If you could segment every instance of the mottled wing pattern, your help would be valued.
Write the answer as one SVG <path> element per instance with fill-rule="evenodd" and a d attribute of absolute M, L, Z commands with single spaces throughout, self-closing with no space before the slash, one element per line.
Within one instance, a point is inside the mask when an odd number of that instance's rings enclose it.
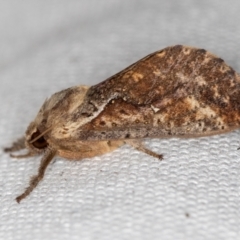
<path fill-rule="evenodd" d="M 223 60 L 202 49 L 199 49 L 177 45 L 178 46 L 169 47 L 149 55 L 117 74 L 97 85 L 91 87 L 88 92 L 83 105 L 72 115 L 72 121 L 85 116 L 94 116 L 95 112 L 100 112 L 91 121 L 78 128 L 79 133 L 77 137 L 83 140 L 96 140 L 133 138 L 156 137 L 162 137 L 171 135 L 184 136 L 188 137 L 209 135 L 228 131 L 239 127 L 240 123 L 240 77 L 231 67 L 227 66 Z"/>

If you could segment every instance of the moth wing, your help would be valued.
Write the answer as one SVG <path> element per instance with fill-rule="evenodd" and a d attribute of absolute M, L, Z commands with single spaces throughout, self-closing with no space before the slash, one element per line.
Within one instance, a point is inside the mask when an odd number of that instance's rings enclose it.
<path fill-rule="evenodd" d="M 86 140 L 97 140 L 133 138 L 152 137 L 159 137 L 171 135 L 184 136 L 201 136 L 224 132 L 239 127 L 240 121 L 240 78 L 238 74 L 221 59 L 202 49 L 191 48 L 178 45 L 178 46 L 169 47 L 149 55 L 117 74 L 102 82 L 90 88 L 83 103 L 72 116 L 72 120 L 84 118 L 89 119 L 79 127 L 77 137 Z"/>

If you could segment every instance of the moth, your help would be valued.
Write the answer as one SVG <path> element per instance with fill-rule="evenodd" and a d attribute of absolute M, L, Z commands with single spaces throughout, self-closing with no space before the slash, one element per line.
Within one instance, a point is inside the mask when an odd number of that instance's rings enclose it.
<path fill-rule="evenodd" d="M 25 136 L 13 143 L 11 147 L 4 149 L 8 153 L 27 148 L 28 152 L 23 155 L 11 155 L 12 157 L 23 158 L 43 154 L 40 166 L 37 175 L 32 177 L 29 185 L 23 193 L 16 198 L 17 202 L 27 197 L 43 178 L 46 168 L 56 155 L 68 159 L 79 160 L 85 158 L 89 158 L 109 152 L 125 144 L 129 144 L 138 150 L 157 158 L 162 159 L 162 155 L 147 149 L 141 141 L 145 138 L 188 137 L 198 137 L 228 132 L 240 127 L 240 76 L 221 59 L 203 49 L 176 45 L 154 52 L 104 81 L 94 86 L 77 86 L 55 93 L 45 101 L 33 122 L 27 128 Z"/>

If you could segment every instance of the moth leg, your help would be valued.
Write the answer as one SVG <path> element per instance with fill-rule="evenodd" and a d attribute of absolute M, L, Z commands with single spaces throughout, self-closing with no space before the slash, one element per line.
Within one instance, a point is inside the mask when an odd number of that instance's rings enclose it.
<path fill-rule="evenodd" d="M 27 154 L 18 155 L 10 154 L 10 157 L 19 159 L 22 158 L 27 158 L 33 156 L 35 156 L 37 154 L 33 152 L 28 151 L 30 152 L 25 153 Z"/>
<path fill-rule="evenodd" d="M 13 152 L 21 150 L 26 148 L 25 145 L 25 137 L 21 137 L 23 138 L 20 138 L 14 142 L 13 141 L 12 146 L 4 148 L 4 152 Z"/>
<path fill-rule="evenodd" d="M 19 204 L 20 202 L 20 201 L 29 195 L 43 178 L 44 176 L 45 171 L 47 167 L 53 158 L 56 154 L 56 150 L 51 149 L 47 149 L 42 159 L 38 170 L 38 174 L 32 177 L 30 181 L 29 185 L 23 193 L 16 198 L 16 200 Z"/>
<path fill-rule="evenodd" d="M 136 149 L 149 155 L 153 157 L 157 158 L 161 160 L 163 159 L 163 155 L 162 154 L 158 154 L 148 149 L 143 145 L 141 141 L 133 140 L 126 140 L 125 142 L 130 145 Z"/>
<path fill-rule="evenodd" d="M 19 155 L 15 155 L 11 153 L 17 151 L 27 148 L 25 146 L 25 137 L 23 137 L 14 142 L 13 143 L 11 147 L 4 148 L 4 152 L 10 152 L 10 157 L 15 158 L 25 158 L 30 157 L 36 155 L 36 153 L 32 152 L 30 152 L 30 151 L 25 154 Z"/>

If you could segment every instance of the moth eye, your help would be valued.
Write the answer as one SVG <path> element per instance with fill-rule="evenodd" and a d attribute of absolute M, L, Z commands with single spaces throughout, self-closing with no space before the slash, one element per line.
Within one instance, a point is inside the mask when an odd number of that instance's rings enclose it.
<path fill-rule="evenodd" d="M 32 143 L 32 144 L 35 148 L 42 149 L 48 146 L 48 144 L 44 137 L 42 135 L 41 137 L 37 139 L 37 140 Z M 39 136 L 41 134 L 39 130 L 36 131 L 36 132 L 32 134 L 31 140 L 33 140 Z"/>

